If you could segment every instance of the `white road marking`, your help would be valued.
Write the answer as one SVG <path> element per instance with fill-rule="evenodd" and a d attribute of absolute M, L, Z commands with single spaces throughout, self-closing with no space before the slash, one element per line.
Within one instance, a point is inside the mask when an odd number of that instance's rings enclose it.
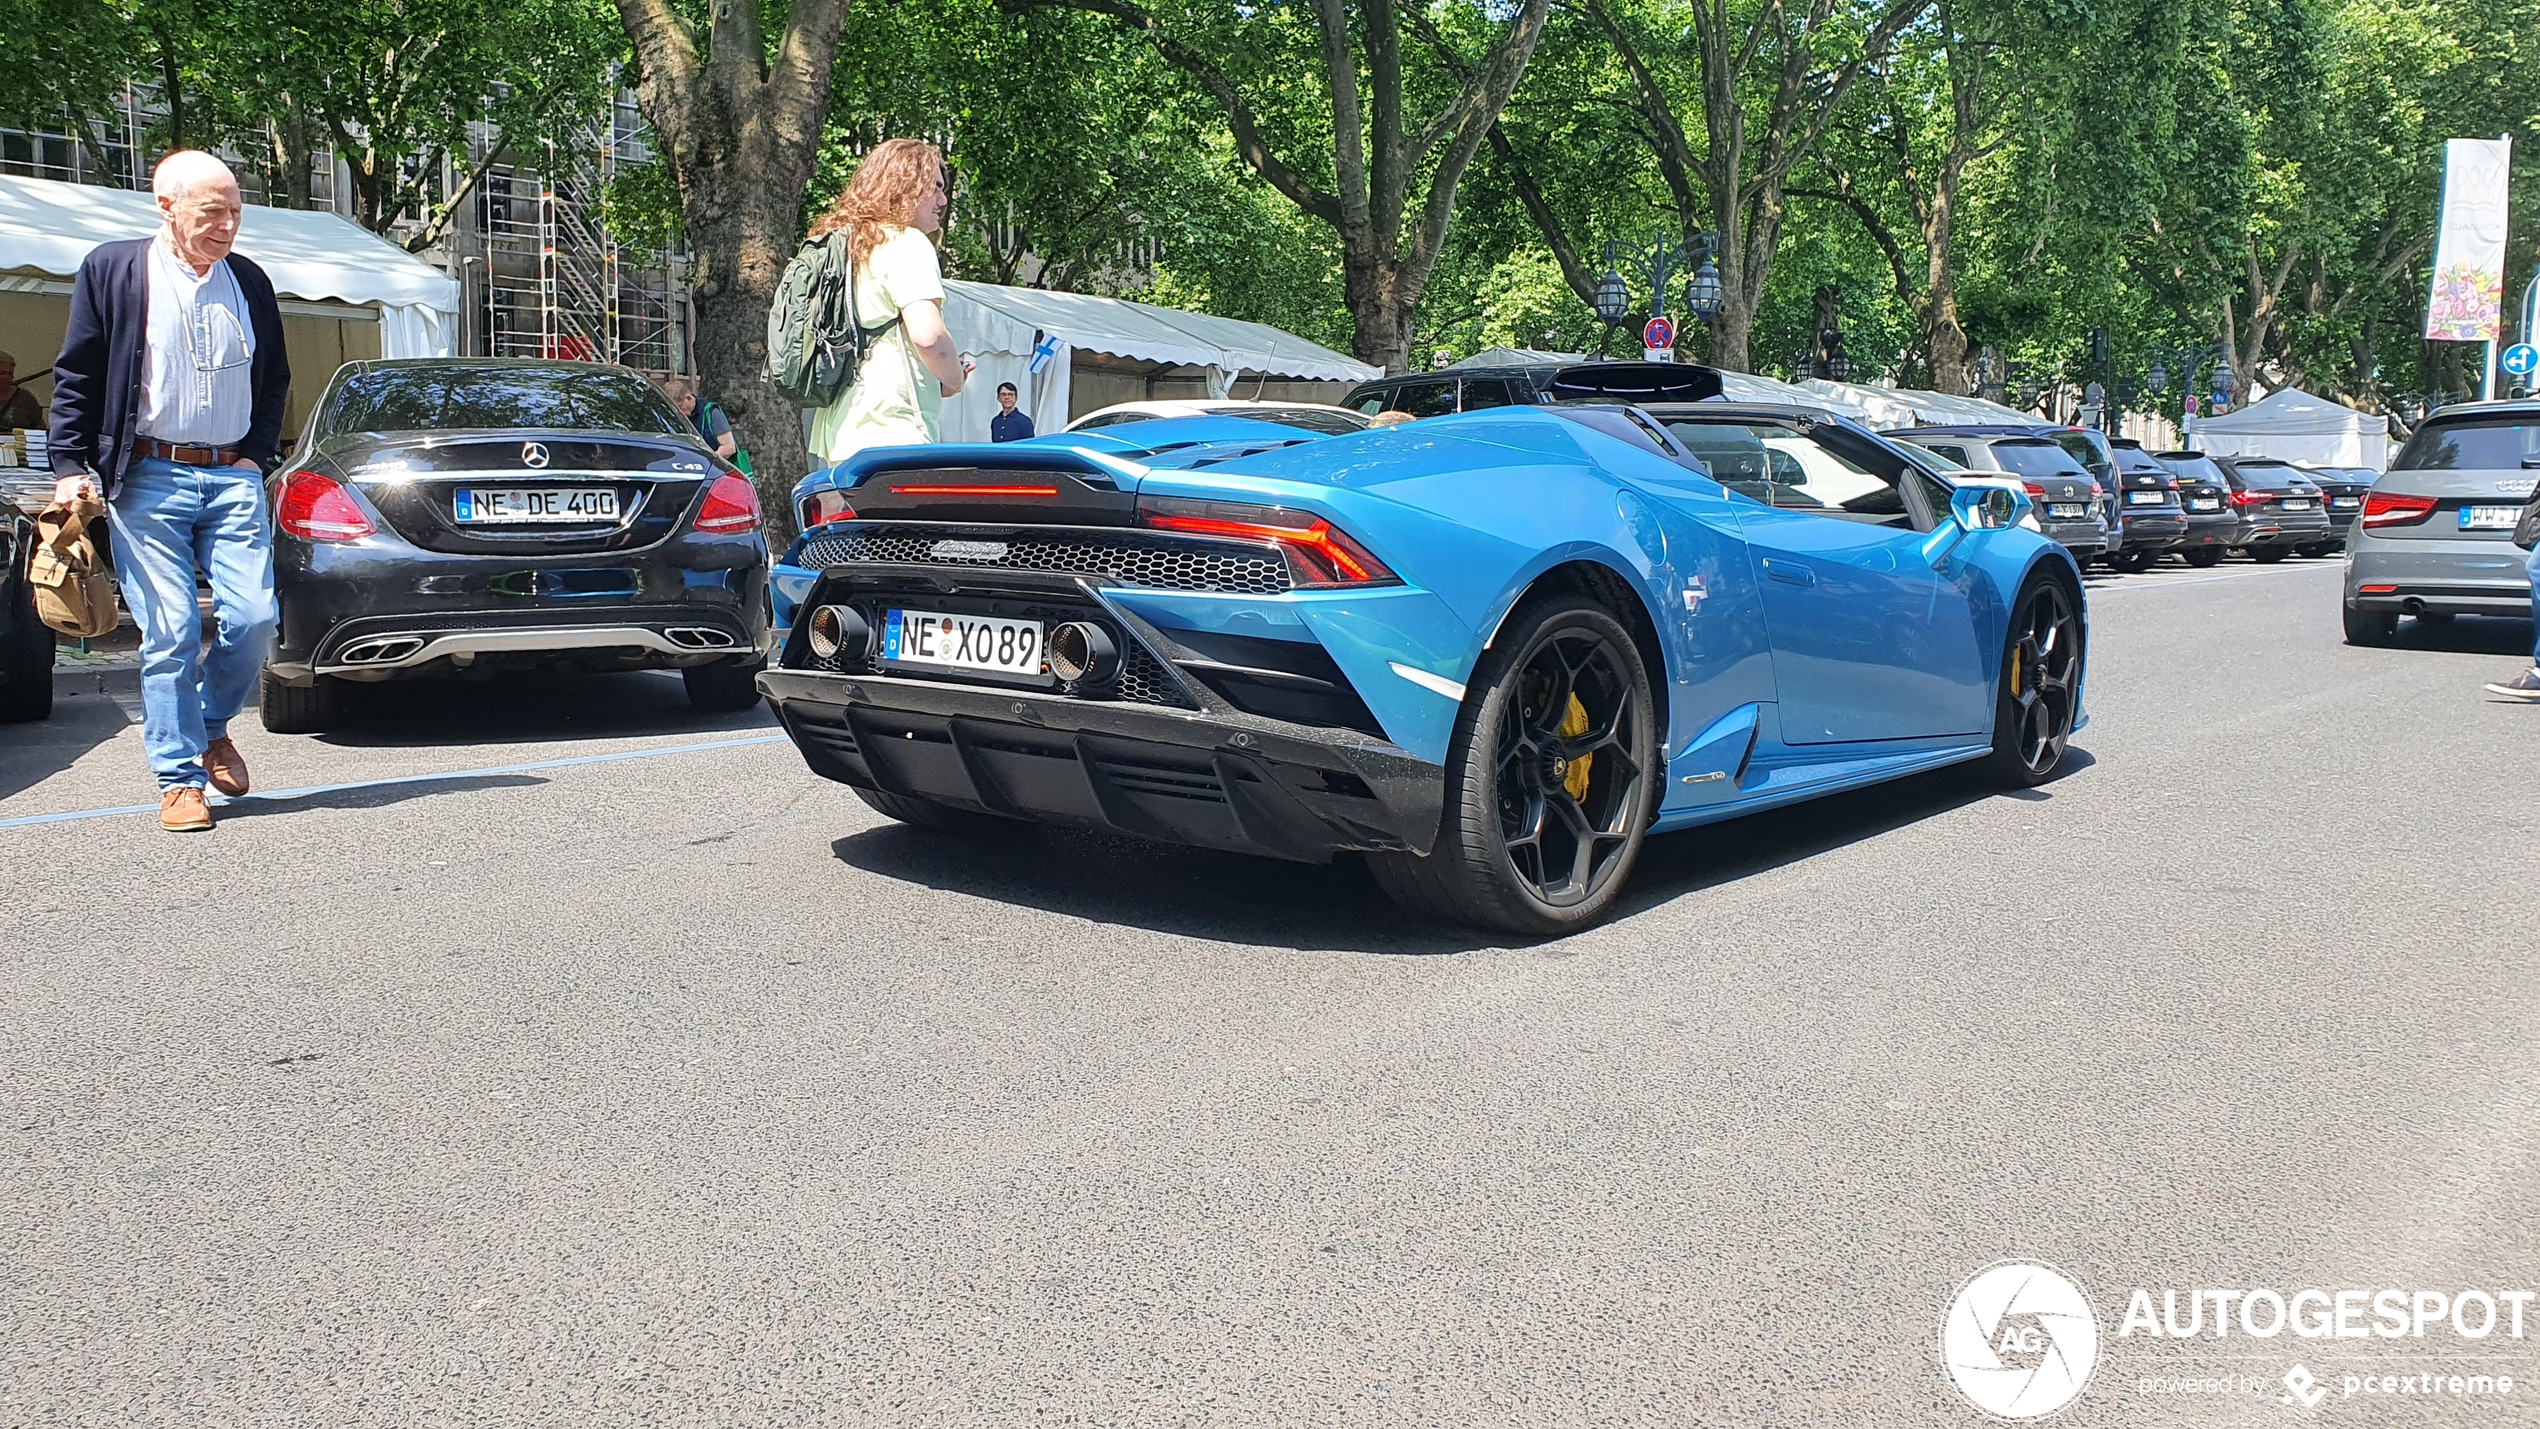
<path fill-rule="evenodd" d="M 2178 579 L 2158 578 L 2147 581 L 2140 575 L 2131 577 L 2122 583 L 2111 581 L 2086 587 L 2088 594 L 2094 597 L 2104 593 L 2132 590 L 2167 589 L 2252 577 L 2343 569 L 2342 565 L 2332 566 L 2305 565 L 2298 567 L 2258 568 L 2221 574 Z"/>
<path fill-rule="evenodd" d="M 420 783 L 506 775 L 577 766 L 713 751 L 785 741 L 786 734 L 769 735 L 509 765 L 347 782 L 252 794 L 236 801 L 212 795 L 213 806 L 286 800 L 337 792 Z M 36 826 L 107 817 L 158 812 L 159 806 L 155 803 L 0 819 L 0 829 Z"/>

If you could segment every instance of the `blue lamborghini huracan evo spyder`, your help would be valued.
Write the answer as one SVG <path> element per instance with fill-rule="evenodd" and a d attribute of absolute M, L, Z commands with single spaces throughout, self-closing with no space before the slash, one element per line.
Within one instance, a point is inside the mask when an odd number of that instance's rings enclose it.
<path fill-rule="evenodd" d="M 1646 837 L 1965 761 L 2014 786 L 2051 778 L 2080 719 L 2087 629 L 2079 571 L 2059 545 L 2020 525 L 2025 498 L 1998 486 L 1956 489 L 1873 434 L 1824 412 L 1716 403 L 1499 407 L 1331 437 L 1228 417 L 1166 419 L 1011 444 L 877 448 L 807 479 L 795 492 L 802 533 L 774 573 L 781 656 L 759 681 L 810 766 L 893 818 L 933 829 L 985 832 L 1038 820 L 1304 861 L 1356 850 L 1390 895 L 1429 914 L 1528 935 L 1575 931 L 1610 909 Z"/>

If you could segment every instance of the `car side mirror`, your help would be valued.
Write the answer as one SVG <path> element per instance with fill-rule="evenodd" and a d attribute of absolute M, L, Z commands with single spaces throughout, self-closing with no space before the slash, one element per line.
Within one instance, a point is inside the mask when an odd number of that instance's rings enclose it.
<path fill-rule="evenodd" d="M 2025 495 L 2000 487 L 1961 487 L 1952 494 L 1951 516 L 1959 525 L 1971 531 L 2001 529 L 2017 524 L 2028 512 L 2029 504 Z"/>

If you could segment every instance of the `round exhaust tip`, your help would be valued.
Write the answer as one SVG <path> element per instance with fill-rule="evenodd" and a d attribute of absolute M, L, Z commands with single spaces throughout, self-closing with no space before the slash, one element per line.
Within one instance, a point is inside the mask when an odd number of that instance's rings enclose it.
<path fill-rule="evenodd" d="M 817 607 L 809 614 L 806 639 L 813 654 L 823 661 L 837 658 L 842 652 L 861 658 L 869 648 L 870 629 L 862 615 L 850 606 L 830 604 Z"/>
<path fill-rule="evenodd" d="M 1049 632 L 1046 653 L 1051 672 L 1063 682 L 1070 684 L 1107 682 L 1117 675 L 1120 663 L 1118 650 L 1111 638 L 1101 627 L 1087 622 L 1066 622 Z"/>

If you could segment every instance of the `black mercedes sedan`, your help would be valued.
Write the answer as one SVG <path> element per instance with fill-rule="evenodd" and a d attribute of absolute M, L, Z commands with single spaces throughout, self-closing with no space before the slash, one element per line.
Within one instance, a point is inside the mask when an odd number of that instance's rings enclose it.
<path fill-rule="evenodd" d="M 316 733 L 335 721 L 346 684 L 420 678 L 486 678 L 510 670 L 680 669 L 694 707 L 724 712 L 750 708 L 765 650 L 768 564 L 758 500 L 748 479 L 703 447 L 694 428 L 644 376 L 630 369 L 579 362 L 467 358 L 354 362 L 340 368 L 314 407 L 294 459 L 273 475 L 270 491 L 281 629 L 260 686 L 261 719 L 275 733 Z"/>

